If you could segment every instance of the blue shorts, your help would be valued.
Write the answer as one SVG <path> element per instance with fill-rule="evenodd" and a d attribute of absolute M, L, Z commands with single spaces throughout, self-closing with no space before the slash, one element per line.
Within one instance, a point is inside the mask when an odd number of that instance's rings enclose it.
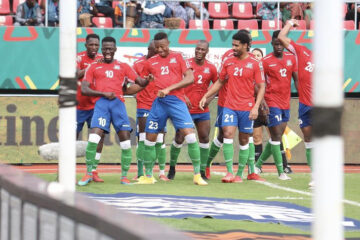
<path fill-rule="evenodd" d="M 299 104 L 298 117 L 300 128 L 303 128 L 307 126 L 312 126 L 311 116 L 312 108 L 313 107 L 300 103 Z"/>
<path fill-rule="evenodd" d="M 191 119 L 192 117 L 193 122 L 199 122 L 203 121 L 210 120 L 210 112 L 207 112 L 203 113 L 191 114 Z"/>
<path fill-rule="evenodd" d="M 268 127 L 273 127 L 285 122 L 288 122 L 290 118 L 290 111 L 289 109 L 285 110 L 278 108 L 274 107 L 270 107 L 269 110 L 270 112 L 268 116 Z"/>
<path fill-rule="evenodd" d="M 215 127 L 222 127 L 222 119 L 223 109 L 224 109 L 223 107 L 218 105 L 217 112 L 217 117 L 215 123 Z"/>
<path fill-rule="evenodd" d="M 222 127 L 229 126 L 237 126 L 239 130 L 239 132 L 251 134 L 253 131 L 253 120 L 249 120 L 249 115 L 250 111 L 240 111 L 232 110 L 228 108 L 224 107 L 223 109 L 222 118 Z"/>
<path fill-rule="evenodd" d="M 170 118 L 175 128 L 175 129 L 192 128 L 194 127 L 194 125 L 186 104 L 177 97 L 173 95 L 169 95 L 163 98 L 156 98 L 152 105 L 149 116 L 147 117 L 146 126 L 146 132 L 153 133 L 158 133 L 164 130 L 166 125 L 167 119 Z"/>
<path fill-rule="evenodd" d="M 137 109 L 136 116 L 136 125 L 137 129 L 136 130 L 136 136 L 139 136 L 139 131 L 138 118 L 144 117 L 147 118 L 150 112 L 150 110 L 144 109 Z M 166 126 L 165 125 L 164 132 L 167 132 Z"/>
<path fill-rule="evenodd" d="M 77 108 L 76 112 L 76 116 L 77 126 L 76 131 L 77 133 L 81 132 L 86 121 L 88 128 L 89 128 L 92 126 L 90 125 L 94 110 L 95 109 L 87 110 L 78 110 Z"/>
<path fill-rule="evenodd" d="M 110 124 L 113 124 L 116 132 L 123 131 L 130 131 L 132 130 L 128 116 L 126 111 L 125 104 L 120 100 L 118 98 L 111 100 L 104 98 L 100 98 L 95 105 L 93 117 L 91 123 L 91 128 L 99 128 L 103 130 L 108 133 L 110 132 Z"/>

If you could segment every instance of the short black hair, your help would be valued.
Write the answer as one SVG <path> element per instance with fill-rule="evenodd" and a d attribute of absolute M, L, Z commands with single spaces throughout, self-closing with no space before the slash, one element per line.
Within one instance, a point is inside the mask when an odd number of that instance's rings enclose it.
<path fill-rule="evenodd" d="M 86 41 L 87 41 L 92 38 L 95 38 L 99 40 L 100 42 L 100 37 L 96 34 L 88 34 L 86 37 Z"/>
<path fill-rule="evenodd" d="M 260 52 L 262 57 L 263 57 L 263 51 L 259 48 L 256 48 L 252 49 L 252 53 L 254 51 L 259 51 Z"/>
<path fill-rule="evenodd" d="M 113 42 L 116 46 L 116 41 L 113 37 L 107 36 L 109 37 L 106 37 L 102 39 L 102 43 L 107 42 Z"/>
<path fill-rule="evenodd" d="M 272 40 L 277 39 L 280 32 L 280 30 L 277 30 L 273 32 L 272 36 Z"/>
<path fill-rule="evenodd" d="M 154 36 L 154 40 L 159 40 L 168 39 L 168 37 L 166 33 L 164 32 L 160 32 L 158 33 Z"/>
<path fill-rule="evenodd" d="M 237 33 L 233 35 L 232 39 L 235 40 L 239 41 L 243 44 L 245 44 L 245 43 L 249 45 L 250 45 L 250 39 L 249 35 L 243 32 L 237 32 Z"/>

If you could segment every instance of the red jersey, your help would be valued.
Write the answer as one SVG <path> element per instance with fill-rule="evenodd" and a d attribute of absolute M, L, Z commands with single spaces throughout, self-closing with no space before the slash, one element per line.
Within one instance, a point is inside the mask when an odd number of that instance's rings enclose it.
<path fill-rule="evenodd" d="M 194 72 L 194 83 L 185 88 L 185 94 L 189 99 L 193 108 L 189 109 L 190 114 L 209 112 L 208 107 L 203 110 L 199 109 L 199 103 L 201 99 L 206 93 L 211 82 L 214 83 L 217 79 L 218 74 L 215 66 L 209 61 L 205 60 L 203 65 L 199 66 L 196 62 L 194 58 L 188 60 Z"/>
<path fill-rule="evenodd" d="M 276 57 L 271 53 L 262 59 L 267 84 L 266 89 L 265 99 L 269 107 L 276 107 L 282 109 L 290 109 L 291 83 L 292 73 L 297 71 L 297 64 L 295 56 L 292 54 L 287 52 L 283 52 L 283 57 L 280 59 Z"/>
<path fill-rule="evenodd" d="M 95 102 L 95 98 L 93 97 L 85 96 L 81 94 L 81 83 L 83 79 L 84 78 L 80 78 L 77 82 L 78 87 L 77 88 L 77 100 L 78 104 L 77 105 L 77 109 L 82 110 L 90 110 L 94 108 Z M 82 70 L 87 68 L 90 64 L 103 57 L 101 54 L 97 53 L 97 54 L 94 59 L 93 59 L 88 56 L 86 51 L 84 51 L 77 54 L 77 69 Z M 93 88 L 93 84 L 91 82 L 90 87 Z"/>
<path fill-rule="evenodd" d="M 183 59 L 181 53 L 177 52 L 170 51 L 169 55 L 164 58 L 157 54 L 146 61 L 146 76 L 150 73 L 154 76 L 154 81 L 156 89 L 156 93 L 159 90 L 164 89 L 176 83 L 180 82 L 183 78 L 184 73 L 191 67 L 188 61 Z M 185 102 L 184 97 L 184 88 L 174 90 L 169 93 L 169 95 L 175 95 L 180 99 Z"/>
<path fill-rule="evenodd" d="M 263 69 L 261 61 L 259 61 L 249 55 L 246 59 L 241 60 L 236 57 L 230 57 L 225 60 L 221 67 L 220 72 L 219 81 L 226 81 L 227 77 L 228 85 L 227 94 L 224 106 L 230 109 L 238 111 L 250 111 L 253 107 L 255 103 L 254 92 L 254 83 L 264 83 L 265 81 Z"/>
<path fill-rule="evenodd" d="M 296 44 L 292 39 L 287 49 L 296 56 L 297 60 L 298 68 L 298 84 L 299 102 L 312 107 L 312 73 L 314 69 L 314 65 L 312 61 L 312 53 L 309 49 L 304 46 Z"/>
<path fill-rule="evenodd" d="M 116 97 L 120 99 L 120 100 L 124 102 L 123 91 L 123 86 L 125 83 L 125 78 L 133 82 L 138 76 L 132 68 L 128 64 L 124 63 L 115 60 L 111 63 L 94 63 L 90 65 L 85 74 L 84 81 L 91 83 L 93 82 L 94 86 L 94 90 L 102 92 L 111 92 L 115 93 Z"/>
<path fill-rule="evenodd" d="M 152 102 L 156 99 L 157 95 L 157 92 L 155 86 L 155 84 L 152 80 L 144 89 L 137 93 L 136 97 L 137 103 L 137 109 L 145 109 L 150 110 L 152 105 Z M 138 60 L 134 63 L 133 67 L 137 74 L 142 77 L 146 76 L 145 69 L 146 61 L 146 57 L 144 56 Z"/>

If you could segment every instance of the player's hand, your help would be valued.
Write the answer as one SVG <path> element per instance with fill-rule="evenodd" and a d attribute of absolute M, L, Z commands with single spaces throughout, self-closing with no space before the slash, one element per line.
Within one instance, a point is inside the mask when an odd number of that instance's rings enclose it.
<path fill-rule="evenodd" d="M 154 81 L 154 76 L 151 74 L 147 75 L 149 76 L 145 76 L 145 79 L 149 81 L 150 82 Z"/>
<path fill-rule="evenodd" d="M 297 20 L 295 19 L 290 19 L 289 22 L 292 26 L 293 28 L 294 26 L 294 28 L 299 26 L 299 24 Z"/>
<path fill-rule="evenodd" d="M 259 112 L 259 116 L 260 114 L 264 115 L 268 115 L 269 113 L 269 108 L 266 102 L 265 101 L 261 101 L 263 102 L 260 104 Z"/>
<path fill-rule="evenodd" d="M 186 96 L 184 96 L 186 104 L 189 110 L 190 109 L 192 108 L 192 105 L 188 97 Z"/>
<path fill-rule="evenodd" d="M 165 97 L 170 91 L 165 88 L 166 89 L 159 90 L 157 96 L 160 97 Z"/>
<path fill-rule="evenodd" d="M 116 97 L 115 93 L 111 92 L 105 92 L 104 95 L 104 97 L 110 100 L 112 100 L 116 98 Z"/>
<path fill-rule="evenodd" d="M 207 98 L 204 96 L 203 96 L 199 103 L 199 107 L 201 110 L 205 110 L 204 109 L 206 106 L 207 102 Z"/>
<path fill-rule="evenodd" d="M 249 118 L 250 120 L 254 120 L 257 119 L 258 115 L 258 108 L 257 107 L 253 107 L 250 112 L 249 114 Z"/>

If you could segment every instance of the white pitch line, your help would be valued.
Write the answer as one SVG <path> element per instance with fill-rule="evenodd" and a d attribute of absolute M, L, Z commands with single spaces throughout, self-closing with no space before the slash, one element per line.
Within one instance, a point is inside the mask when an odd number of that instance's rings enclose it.
<path fill-rule="evenodd" d="M 300 194 L 303 195 L 310 196 L 314 195 L 312 193 L 298 190 L 286 187 L 283 187 L 273 183 L 260 181 L 256 181 L 257 183 L 265 185 L 269 187 L 286 191 Z M 344 199 L 343 198 L 343 203 L 344 203 L 358 207 L 360 207 L 360 203 L 357 202 Z"/>

